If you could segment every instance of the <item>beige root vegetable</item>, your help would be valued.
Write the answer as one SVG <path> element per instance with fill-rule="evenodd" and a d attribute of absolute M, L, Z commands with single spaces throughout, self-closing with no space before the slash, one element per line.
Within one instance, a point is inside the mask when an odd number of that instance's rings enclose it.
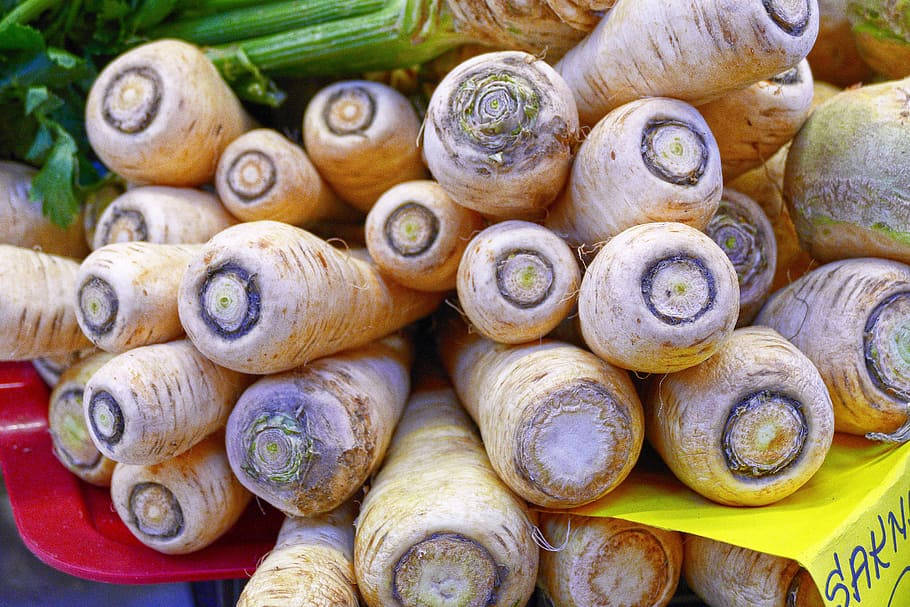
<path fill-rule="evenodd" d="M 348 211 L 323 180 L 303 150 L 276 131 L 268 129 L 257 129 L 240 136 L 228 145 L 218 162 L 215 183 L 219 198 L 231 213 L 243 221 L 272 220 L 301 225 L 323 218 L 349 215 L 352 211 Z"/>
<path fill-rule="evenodd" d="M 226 448 L 234 474 L 252 492 L 290 516 L 307 516 L 330 511 L 351 497 L 379 466 L 408 396 L 411 346 L 403 337 L 391 337 L 362 348 L 315 361 L 299 369 L 261 379 L 242 394 L 228 420 L 226 436 Z"/>
<path fill-rule="evenodd" d="M 475 328 L 483 335 L 497 342 L 514 344 L 533 341 L 549 333 L 569 314 L 575 305 L 581 277 L 578 261 L 573 252 L 565 242 L 546 228 L 524 221 L 510 220 L 490 226 L 472 239 L 462 257 L 457 276 L 457 289 L 460 306 Z"/>
<path fill-rule="evenodd" d="M 103 213 L 106 209 L 113 201 L 121 196 L 128 188 L 119 182 L 113 182 L 103 186 L 97 190 L 88 194 L 86 198 L 82 224 L 84 231 L 84 238 L 90 250 L 93 246 L 96 228 Z"/>
<path fill-rule="evenodd" d="M 816 0 L 744 0 L 736 3 L 725 0 L 710 0 L 694 3 L 689 0 L 618 0 L 608 16 L 580 43 L 566 54 L 555 67 L 574 93 L 582 125 L 593 125 L 614 108 L 639 98 L 654 96 L 673 97 L 697 105 L 793 67 L 806 56 L 814 44 L 818 29 L 818 9 Z"/>
<path fill-rule="evenodd" d="M 514 218 L 541 211 L 553 201 L 562 188 L 569 173 L 574 144 L 578 128 L 577 112 L 571 92 L 562 79 L 550 66 L 526 53 L 507 51 L 484 54 L 464 62 L 450 72 L 435 90 L 429 103 L 423 135 L 424 154 L 428 167 L 439 183 L 457 203 L 491 216 Z"/>
<path fill-rule="evenodd" d="M 793 141 L 787 160 L 784 187 L 784 197 L 802 244 L 813 258 L 823 262 L 852 257 L 883 257 L 910 263 L 910 175 L 906 160 L 910 152 L 908 117 L 910 113 L 910 78 L 903 80 L 864 87 L 843 92 L 818 107 Z"/>
<path fill-rule="evenodd" d="M 540 528 L 548 544 L 557 550 L 541 552 L 538 589 L 553 607 L 621 607 L 630 605 L 644 607 L 664 607 L 672 599 L 680 577 L 683 555 L 683 539 L 681 534 L 614 518 L 590 518 L 561 514 L 550 513 L 541 515 Z"/>
<path fill-rule="evenodd" d="M 714 354 L 733 331 L 739 312 L 739 288 L 736 270 L 727 255 L 709 237 L 693 228 L 678 223 L 651 223 L 630 228 L 614 238 L 599 252 L 585 274 L 579 296 L 579 322 L 585 341 L 592 351 L 605 360 L 622 368 L 649 373 L 664 373 L 676 371 L 698 364 Z"/>
<path fill-rule="evenodd" d="M 162 244 L 178 244 L 203 243 L 216 234 L 237 222 L 225 209 L 215 195 L 199 190 L 158 186 L 144 186 L 130 189 L 110 203 L 99 219 L 94 233 L 93 250 L 112 243 L 141 241 Z"/>
<path fill-rule="evenodd" d="M 88 252 L 81 225 L 81 217 L 75 218 L 69 228 L 64 229 L 56 225 L 43 215 L 41 203 L 29 201 L 31 181 L 37 171 L 29 166 L 14 162 L 0 161 L 0 243 L 26 248 L 36 249 L 49 254 L 75 258 L 84 257 Z"/>
<path fill-rule="evenodd" d="M 361 594 L 369 607 L 433 605 L 441 607 L 470 606 L 508 607 L 525 604 L 533 592 L 539 553 L 532 537 L 532 513 L 496 476 L 473 425 L 450 389 L 440 382 L 426 382 L 412 395 L 392 442 L 384 464 L 366 496 L 357 523 L 355 542 L 355 569 Z"/>
<path fill-rule="evenodd" d="M 201 245 L 173 245 L 130 242 L 107 245 L 95 251 L 84 260 L 77 275 L 76 316 L 83 333 L 96 345 L 106 351 L 117 353 L 140 346 L 171 341 L 184 335 L 177 309 L 177 297 L 182 276 L 192 257 L 201 249 Z"/>
<path fill-rule="evenodd" d="M 262 607 L 272 605 L 306 605 L 310 607 L 359 607 L 353 562 L 354 526 L 355 504 L 351 501 L 331 512 L 310 518 L 286 517 L 279 533 L 275 547 L 259 565 L 240 596 L 236 607 Z"/>
<path fill-rule="evenodd" d="M 90 356 L 65 370 L 50 396 L 48 416 L 48 425 L 53 444 L 53 451 L 58 460 L 72 472 L 85 481 L 100 486 L 109 486 L 115 463 L 100 453 L 93 442 L 86 424 L 83 405 L 83 396 L 86 384 L 95 372 L 114 357 L 104 352 Z"/>
<path fill-rule="evenodd" d="M 427 178 L 417 145 L 420 122 L 415 110 L 404 96 L 388 86 L 375 82 L 353 80 L 334 83 L 322 89 L 309 103 L 303 116 L 303 138 L 307 154 L 322 176 L 342 199 L 363 211 L 368 211 L 382 193 L 398 183 Z"/>
<path fill-rule="evenodd" d="M 686 581 L 691 589 L 710 605 L 729 607 L 824 607 L 825 603 L 809 573 L 795 561 L 695 536 L 690 535 L 685 537 L 685 554 L 683 562 Z"/>
<path fill-rule="evenodd" d="M 812 73 L 807 61 L 803 60 L 796 66 L 765 80 L 760 81 L 745 88 L 733 91 L 716 100 L 699 107 L 701 113 L 715 136 L 720 153 L 725 183 L 765 162 L 785 144 L 791 140 L 808 117 L 811 110 L 814 90 Z"/>
<path fill-rule="evenodd" d="M 188 336 L 201 352 L 219 364 L 242 372 L 262 374 L 288 370 L 324 356 L 362 345 L 395 331 L 433 311 L 441 299 L 441 294 L 414 291 L 385 280 L 374 266 L 336 249 L 304 230 L 281 223 L 264 221 L 239 224 L 210 239 L 185 273 L 179 296 L 179 315 Z"/>
<path fill-rule="evenodd" d="M 860 54 L 865 61 L 878 72 L 890 79 L 896 79 L 910 76 L 910 4 L 905 0 L 847 0 L 847 15 L 852 26 L 853 35 Z"/>
<path fill-rule="evenodd" d="M 739 312 L 737 327 L 749 325 L 769 294 L 777 263 L 777 249 L 772 225 L 756 202 L 745 195 L 728 188 L 726 188 L 717 212 L 708 225 L 706 232 L 730 259 L 736 271 L 739 284 Z"/>
<path fill-rule="evenodd" d="M 485 222 L 479 214 L 455 203 L 436 182 L 429 181 L 413 181 L 394 186 L 382 195 L 368 214 L 366 222 L 366 243 L 372 258 L 382 272 L 402 284 L 414 289 L 429 291 L 445 291 L 455 288 L 459 261 L 473 234 L 484 227 Z"/>
<path fill-rule="evenodd" d="M 0 360 L 24 360 L 47 356 L 65 355 L 88 348 L 92 345 L 79 328 L 74 307 L 78 261 L 0 243 L 0 345 Z"/>
<path fill-rule="evenodd" d="M 232 474 L 223 447 L 223 435 L 215 434 L 202 441 L 191 450 L 157 465 L 142 466 L 119 463 L 115 468 L 111 484 L 111 497 L 117 513 L 134 536 L 147 546 L 165 554 L 184 554 L 202 549 L 214 542 L 234 525 L 251 499 L 251 495 Z"/>
<path fill-rule="evenodd" d="M 547 0 L 547 3 L 562 21 L 581 31 L 588 32 L 592 30 L 614 4 L 614 0 Z"/>
<path fill-rule="evenodd" d="M 562 195 L 548 210 L 545 225 L 568 240 L 574 246 L 592 247 L 635 225 L 658 221 L 675 221 L 703 230 L 715 212 L 722 193 L 722 181 L 720 156 L 713 134 L 697 110 L 684 102 L 665 98 L 654 98 L 632 102 L 613 111 L 597 124 L 582 144 L 571 170 L 569 181 Z"/>
<path fill-rule="evenodd" d="M 874 438 L 904 441 L 910 439 L 910 285 L 910 267 L 897 262 L 867 258 L 830 263 L 811 272 L 771 297 L 756 319 L 756 323 L 772 327 L 786 337 L 814 362 L 828 387 L 834 407 L 836 430 L 853 434 L 878 433 Z"/>
<path fill-rule="evenodd" d="M 52 389 L 56 386 L 63 372 L 88 357 L 98 353 L 97 347 L 90 347 L 83 350 L 79 350 L 60 355 L 50 356 L 44 356 L 36 358 L 31 361 L 33 366 L 46 385 Z"/>
<path fill-rule="evenodd" d="M 815 44 L 808 56 L 813 74 L 816 78 L 842 87 L 866 80 L 872 76 L 872 72 L 860 56 L 847 15 L 847 0 L 818 0 L 819 10 L 819 33 Z"/>
<path fill-rule="evenodd" d="M 248 377 L 217 366 L 204 357 L 186 340 L 136 348 L 117 356 L 95 372 L 85 387 L 84 410 L 92 439 L 103 454 L 118 462 L 134 464 L 157 464 L 184 453 L 213 432 L 224 426 L 235 403 L 249 382 Z"/>
<path fill-rule="evenodd" d="M 86 131 L 92 147 L 108 168 L 135 183 L 177 186 L 197 186 L 212 180 L 220 154 L 230 142 L 252 127 L 252 121 L 245 113 L 239 101 L 207 57 L 196 47 L 177 40 L 157 40 L 137 47 L 123 54 L 105 67 L 93 84 L 86 103 Z"/>
<path fill-rule="evenodd" d="M 697 366 L 653 380 L 646 398 L 648 439 L 677 477 L 693 490 L 718 503 L 740 506 L 759 506 L 779 501 L 796 491 L 811 478 L 822 464 L 833 440 L 834 416 L 830 397 L 819 372 L 809 359 L 777 332 L 766 327 L 750 327 L 737 330 L 712 357 Z"/>
<path fill-rule="evenodd" d="M 640 402 L 627 373 L 602 361 L 590 353 L 571 345 L 547 340 L 518 346 L 502 345 L 469 333 L 463 323 L 452 321 L 443 328 L 440 338 L 440 351 L 460 399 L 479 427 L 493 467 L 506 484 L 529 502 L 548 508 L 568 508 L 591 502 L 612 490 L 627 476 L 638 457 L 643 439 L 643 420 Z"/>

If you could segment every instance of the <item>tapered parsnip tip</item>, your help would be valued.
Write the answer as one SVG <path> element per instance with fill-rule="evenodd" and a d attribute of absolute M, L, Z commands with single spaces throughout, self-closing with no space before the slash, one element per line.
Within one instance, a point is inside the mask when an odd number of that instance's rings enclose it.
<path fill-rule="evenodd" d="M 809 27 L 813 14 L 818 15 L 817 2 L 813 0 L 763 0 L 764 6 L 773 22 L 785 32 L 795 37 L 803 35 Z"/>
<path fill-rule="evenodd" d="M 228 263 L 207 272 L 199 293 L 200 315 L 206 325 L 217 334 L 225 338 L 236 339 L 248 333 L 259 322 L 260 292 L 255 278 L 244 268 L 236 264 Z"/>
<path fill-rule="evenodd" d="M 101 451 L 109 455 L 114 455 L 113 450 L 120 442 L 123 437 L 125 428 L 125 419 L 120 405 L 112 394 L 105 390 L 99 390 L 90 393 L 85 412 L 91 429 L 93 439 Z"/>
<path fill-rule="evenodd" d="M 103 335 L 112 329 L 117 318 L 119 301 L 114 290 L 106 280 L 96 276 L 90 276 L 79 286 L 76 310 L 78 319 L 85 333 L 90 337 L 98 334 Z"/>
<path fill-rule="evenodd" d="M 274 161 L 267 155 L 257 150 L 247 150 L 237 156 L 226 170 L 225 181 L 230 193 L 242 201 L 250 201 L 265 195 L 274 187 L 277 177 L 277 171 Z"/>
<path fill-rule="evenodd" d="M 132 67 L 120 71 L 110 80 L 103 92 L 102 115 L 104 121 L 114 129 L 122 133 L 131 134 L 144 130 L 157 116 L 163 92 L 163 86 L 160 75 L 150 67 Z"/>
<path fill-rule="evenodd" d="M 803 453 L 808 433 L 808 426 L 802 403 L 780 392 L 765 390 L 746 396 L 734 405 L 727 419 L 722 435 L 722 447 L 728 469 L 735 475 L 745 478 L 759 478 L 773 475 L 787 468 Z"/>
<path fill-rule="evenodd" d="M 165 540 L 175 538 L 183 531 L 184 517 L 181 505 L 170 489 L 160 483 L 150 482 L 134 484 L 129 492 L 128 503 L 128 510 L 138 531 L 148 538 L 158 540 Z"/>
<path fill-rule="evenodd" d="M 409 257 L 419 255 L 429 249 L 435 241 L 439 232 L 439 218 L 425 206 L 416 202 L 409 202 L 400 206 L 388 216 L 384 224 L 384 232 L 389 244 L 396 253 L 405 257 Z"/>
<path fill-rule="evenodd" d="M 376 101 L 368 89 L 363 86 L 353 84 L 333 91 L 326 102 L 321 115 L 324 124 L 331 132 L 337 135 L 348 135 L 361 133 L 368 129 L 374 120 L 376 109 Z"/>
<path fill-rule="evenodd" d="M 588 553 L 586 558 L 578 564 L 579 574 L 590 580 L 587 588 L 591 602 L 581 604 L 596 605 L 611 605 L 611 595 L 641 600 L 641 605 L 663 604 L 677 584 L 680 562 L 675 562 L 665 545 L 671 538 L 678 542 L 680 555 L 682 550 L 682 539 L 672 538 L 668 532 L 663 541 L 645 528 L 639 527 L 621 531 L 603 541 L 598 551 Z M 610 554 L 610 559 L 603 559 L 602 554 Z"/>

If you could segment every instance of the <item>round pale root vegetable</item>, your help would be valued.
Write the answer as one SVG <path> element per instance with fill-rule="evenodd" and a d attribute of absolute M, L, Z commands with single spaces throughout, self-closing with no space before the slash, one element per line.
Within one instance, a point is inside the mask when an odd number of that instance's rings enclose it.
<path fill-rule="evenodd" d="M 49 254 L 75 258 L 84 257 L 88 252 L 83 233 L 81 217 L 76 217 L 67 229 L 56 225 L 42 214 L 42 203 L 29 201 L 31 181 L 37 171 L 29 166 L 14 162 L 0 161 L 0 243 L 26 248 L 33 248 Z"/>
<path fill-rule="evenodd" d="M 778 501 L 793 493 L 809 480 L 822 464 L 833 440 L 834 416 L 831 400 L 819 372 L 809 359 L 777 332 L 766 327 L 750 327 L 737 330 L 712 357 L 697 366 L 653 380 L 645 397 L 648 439 L 677 477 L 693 490 L 718 503 L 737 506 L 760 506 Z"/>
<path fill-rule="evenodd" d="M 579 296 L 579 322 L 584 339 L 593 352 L 605 360 L 622 368 L 649 373 L 664 373 L 676 371 L 698 364 L 712 355 L 730 335 L 735 326 L 739 311 L 739 288 L 736 270 L 727 255 L 709 237 L 695 229 L 678 223 L 652 223 L 629 228 L 614 238 L 599 252 L 585 274 Z"/>
<path fill-rule="evenodd" d="M 714 136 L 697 110 L 684 102 L 665 98 L 636 100 L 615 110 L 598 122 L 581 146 L 572 168 L 568 184 L 563 193 L 549 209 L 544 224 L 574 246 L 592 247 L 635 225 L 657 221 L 676 221 L 703 230 L 717 208 L 722 192 L 721 162 Z"/>
<path fill-rule="evenodd" d="M 307 224 L 315 220 L 333 217 L 348 217 L 353 211 L 345 208 L 321 177 L 303 150 L 276 131 L 269 129 L 257 129 L 240 136 L 228 145 L 218 162 L 215 183 L 219 198 L 231 214 L 244 221 L 273 220 L 298 225 Z"/>
<path fill-rule="evenodd" d="M 581 273 L 577 259 L 567 244 L 549 229 L 524 221 L 510 220 L 490 226 L 472 239 L 461 260 L 457 276 L 457 289 L 460 306 L 475 328 L 486 337 L 501 343 L 524 343 L 544 336 L 558 325 L 574 308 L 581 279 Z"/>
<path fill-rule="evenodd" d="M 105 67 L 93 84 L 86 103 L 86 131 L 93 150 L 112 171 L 135 183 L 177 186 L 197 186 L 212 180 L 220 154 L 230 142 L 252 127 L 252 121 L 245 113 L 239 101 L 207 57 L 195 46 L 177 40 L 157 40 L 137 47 L 123 54 Z"/>
<path fill-rule="evenodd" d="M 690 535 L 685 537 L 685 550 L 683 562 L 686 581 L 691 589 L 711 606 L 739 607 L 821 607 L 825 605 L 817 588 L 809 573 L 795 561 L 696 536 Z"/>
<path fill-rule="evenodd" d="M 706 232 L 730 259 L 737 273 L 740 294 L 737 327 L 750 324 L 769 294 L 777 263 L 777 248 L 772 225 L 756 202 L 744 194 L 726 188 L 717 212 L 708 225 Z"/>
<path fill-rule="evenodd" d="M 417 146 L 420 122 L 415 110 L 404 96 L 388 86 L 374 82 L 354 80 L 335 83 L 324 88 L 309 102 L 303 117 L 303 138 L 307 154 L 322 176 L 342 199 L 363 211 L 368 211 L 382 193 L 398 183 L 426 178 L 427 174 Z"/>
<path fill-rule="evenodd" d="M 288 370 L 324 356 L 362 345 L 395 331 L 433 311 L 441 300 L 441 294 L 414 291 L 385 280 L 374 266 L 336 249 L 304 230 L 281 223 L 264 221 L 242 224 L 221 232 L 207 243 L 185 273 L 179 296 L 179 315 L 187 334 L 199 350 L 219 364 L 242 372 L 262 374 Z"/>
<path fill-rule="evenodd" d="M 251 495 L 232 474 L 223 447 L 223 435 L 219 433 L 207 438 L 185 453 L 157 465 L 143 466 L 119 463 L 115 468 L 111 483 L 111 496 L 114 507 L 126 526 L 140 542 L 153 549 L 166 554 L 184 554 L 199 550 L 214 542 L 234 525 L 251 499 Z"/>
<path fill-rule="evenodd" d="M 740 90 L 733 91 L 714 101 L 698 108 L 714 135 L 720 152 L 724 182 L 731 180 L 751 169 L 760 166 L 784 145 L 791 140 L 808 117 L 811 111 L 814 89 L 812 73 L 807 61 L 803 60 L 797 66 Z"/>
<path fill-rule="evenodd" d="M 539 552 L 532 537 L 533 513 L 500 481 L 490 464 L 476 430 L 448 386 L 424 379 L 409 401 L 383 464 L 362 505 L 355 538 L 355 569 L 363 598 L 369 607 L 433 605 L 441 606 L 506 607 L 525 604 L 533 592 Z"/>
<path fill-rule="evenodd" d="M 903 78 L 910 75 L 910 3 L 906 0 L 847 0 L 847 15 L 850 21 L 855 42 L 861 56 L 870 66 L 890 79 Z"/>
<path fill-rule="evenodd" d="M 108 244 L 139 241 L 166 244 L 203 243 L 219 232 L 238 222 L 227 212 L 215 195 L 199 190 L 158 186 L 145 186 L 130 189 L 110 203 L 99 219 L 94 233 L 93 250 Z"/>
<path fill-rule="evenodd" d="M 819 10 L 819 32 L 816 42 L 808 56 L 812 71 L 815 78 L 843 87 L 869 79 L 872 75 L 870 68 L 861 58 L 851 30 L 851 26 L 847 16 L 847 0 L 818 0 Z"/>
<path fill-rule="evenodd" d="M 64 371 L 92 355 L 98 353 L 98 349 L 94 347 L 90 347 L 83 350 L 79 350 L 61 355 L 37 357 L 31 361 L 33 366 L 46 385 L 51 388 L 55 387 Z"/>
<path fill-rule="evenodd" d="M 359 607 L 353 562 L 354 528 L 353 524 L 355 508 L 352 500 L 332 512 L 309 518 L 286 517 L 279 533 L 275 547 L 260 564 L 244 588 L 235 607 L 262 607 L 268 605 L 306 605 L 310 607 Z"/>
<path fill-rule="evenodd" d="M 48 356 L 66 355 L 93 346 L 79 328 L 74 307 L 78 261 L 0 243 L 0 345 L 0 360 L 24 360 Z"/>
<path fill-rule="evenodd" d="M 910 440 L 910 272 L 910 267 L 896 262 L 868 258 L 834 262 L 816 269 L 771 297 L 754 322 L 774 328 L 799 348 L 814 362 L 828 387 L 834 407 L 836 430 L 853 434 L 894 433 L 892 440 Z"/>
<path fill-rule="evenodd" d="M 590 518 L 561 514 L 550 513 L 541 515 L 540 529 L 548 544 L 557 550 L 541 552 L 538 588 L 553 607 L 621 607 L 625 606 L 664 607 L 672 599 L 680 578 L 683 554 L 683 539 L 681 534 L 614 518 Z"/>
<path fill-rule="evenodd" d="M 430 170 L 439 183 L 457 203 L 491 216 L 512 218 L 540 212 L 553 201 L 563 186 L 569 173 L 574 144 L 578 129 L 577 113 L 572 95 L 562 78 L 547 64 L 526 53 L 511 51 L 483 54 L 460 64 L 447 75 L 435 90 L 429 102 L 423 134 L 424 157 Z"/>
<path fill-rule="evenodd" d="M 910 153 L 910 78 L 900 81 L 884 83 L 843 92 L 818 107 L 793 141 L 787 160 L 784 187 L 784 197 L 802 244 L 813 258 L 823 262 L 852 257 L 883 257 L 910 263 L 910 170 L 906 161 Z"/>
<path fill-rule="evenodd" d="M 602 361 L 590 353 L 571 345 L 547 340 L 518 346 L 501 345 L 468 332 L 464 323 L 451 321 L 441 330 L 440 351 L 460 399 L 479 427 L 493 467 L 506 484 L 529 502 L 548 508 L 570 508 L 594 501 L 615 488 L 628 474 L 638 458 L 643 440 L 643 421 L 641 404 L 627 373 Z"/>
<path fill-rule="evenodd" d="M 136 348 L 117 356 L 95 372 L 85 387 L 84 412 L 92 439 L 103 454 L 118 462 L 134 464 L 157 464 L 184 453 L 213 432 L 224 426 L 235 403 L 250 381 L 246 376 L 217 366 L 204 357 L 186 340 Z"/>
<path fill-rule="evenodd" d="M 458 266 L 464 251 L 474 233 L 482 229 L 486 223 L 479 214 L 455 203 L 436 182 L 428 181 L 413 181 L 394 186 L 382 195 L 370 211 L 366 221 L 366 243 L 372 258 L 382 272 L 402 284 L 414 289 L 430 291 L 446 291 L 455 288 Z"/>
<path fill-rule="evenodd" d="M 100 486 L 109 486 L 115 463 L 100 453 L 91 438 L 84 415 L 83 396 L 86 384 L 95 372 L 113 358 L 112 354 L 100 352 L 78 362 L 64 371 L 50 396 L 48 416 L 48 427 L 53 443 L 53 451 L 58 460 L 72 472 L 85 481 Z"/>
<path fill-rule="evenodd" d="M 586 38 L 563 57 L 556 67 L 574 93 L 582 125 L 593 125 L 614 108 L 639 98 L 654 96 L 673 97 L 697 105 L 793 67 L 807 55 L 815 41 L 818 29 L 818 8 L 816 0 L 711 0 L 695 3 L 689 0 L 618 0 L 610 13 Z"/>
<path fill-rule="evenodd" d="M 242 394 L 227 422 L 226 446 L 231 466 L 239 480 L 252 492 L 290 516 L 309 516 L 336 508 L 355 493 L 379 465 L 407 399 L 412 351 L 407 339 L 390 337 L 359 349 L 315 361 L 299 369 L 261 379 Z"/>
<path fill-rule="evenodd" d="M 173 245 L 131 242 L 107 245 L 95 251 L 84 260 L 77 275 L 76 316 L 83 333 L 98 347 L 109 352 L 119 353 L 140 346 L 171 341 L 184 335 L 177 309 L 177 297 L 182 276 L 192 257 L 201 249 L 201 245 Z"/>

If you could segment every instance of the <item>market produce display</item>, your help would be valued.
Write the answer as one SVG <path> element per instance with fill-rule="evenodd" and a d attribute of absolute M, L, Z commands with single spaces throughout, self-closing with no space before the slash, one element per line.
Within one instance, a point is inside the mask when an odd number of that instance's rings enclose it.
<path fill-rule="evenodd" d="M 270 554 L 260 562 L 238 606 L 500 607 L 667 607 L 682 577 L 710 607 L 831 607 L 833 598 L 798 562 L 628 520 L 580 516 L 638 479 L 641 451 L 710 504 L 759 509 L 805 490 L 827 458 L 837 431 L 896 446 L 910 441 L 910 11 L 904 2 L 789 0 L 268 0 L 112 0 L 104 3 L 0 1 L 0 361 L 33 360 L 52 389 L 47 422 L 56 458 L 80 480 L 109 489 L 114 511 L 139 542 L 169 556 L 202 550 L 228 534 L 254 497 L 286 517 Z"/>

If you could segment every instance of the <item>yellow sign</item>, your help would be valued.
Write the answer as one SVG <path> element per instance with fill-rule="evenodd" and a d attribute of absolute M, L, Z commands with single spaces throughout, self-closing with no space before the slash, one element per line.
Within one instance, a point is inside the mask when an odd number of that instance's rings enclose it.
<path fill-rule="evenodd" d="M 773 505 L 757 508 L 737 508 L 716 504 L 691 491 L 674 478 L 659 462 L 643 461 L 621 486 L 601 500 L 574 511 L 587 516 L 614 517 L 697 535 L 793 559 L 806 567 L 817 584 L 828 607 L 910 607 L 910 527 L 910 444 L 899 447 L 871 442 L 859 437 L 838 434 L 824 464 L 817 474 L 795 494 Z"/>

